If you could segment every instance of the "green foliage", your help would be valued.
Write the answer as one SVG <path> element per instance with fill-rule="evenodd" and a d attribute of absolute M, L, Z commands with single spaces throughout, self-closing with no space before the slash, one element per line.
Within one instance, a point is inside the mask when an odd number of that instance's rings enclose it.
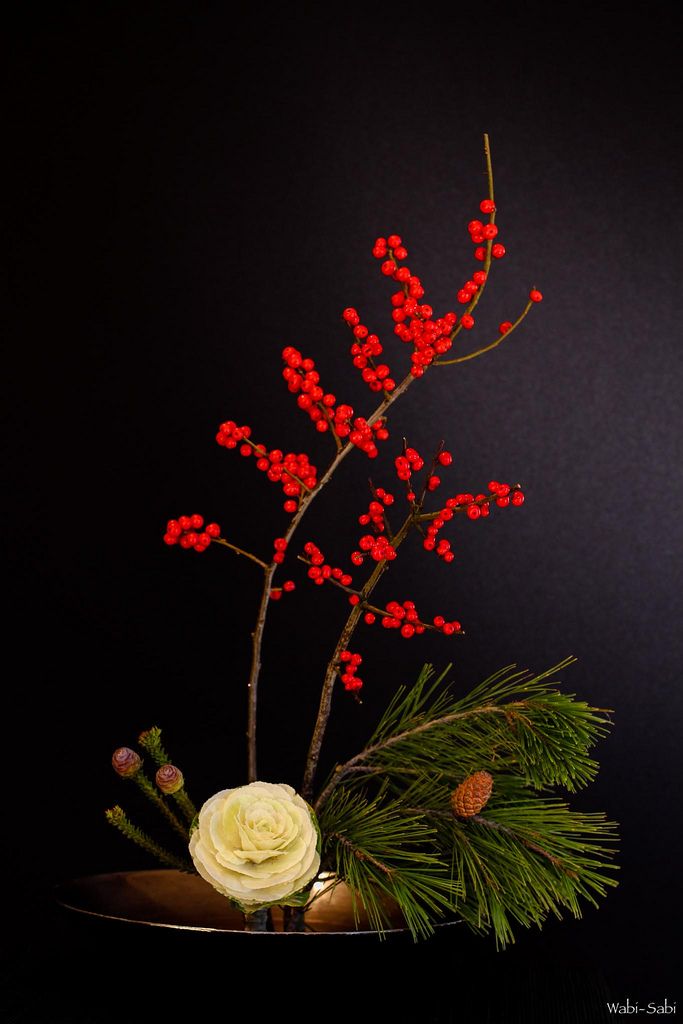
<path fill-rule="evenodd" d="M 610 725 L 604 712 L 557 690 L 550 678 L 572 662 L 572 658 L 539 675 L 509 667 L 491 676 L 465 696 L 457 699 L 427 665 L 413 688 L 399 690 L 364 750 L 334 772 L 318 800 L 328 862 L 355 891 L 378 928 L 388 920 L 377 907 L 382 893 L 396 899 L 414 936 L 427 934 L 435 917 L 450 909 L 477 931 L 492 930 L 501 946 L 513 940 L 513 924 L 540 925 L 550 913 L 559 917 L 564 909 L 579 917 L 582 899 L 595 903 L 615 881 L 609 874 L 616 828 L 603 814 L 575 812 L 548 790 L 559 785 L 571 793 L 588 784 L 599 768 L 589 751 Z M 455 819 L 449 807 L 452 790 L 476 770 L 488 770 L 494 778 L 493 796 L 479 815 L 467 820 Z"/>
<path fill-rule="evenodd" d="M 149 853 L 164 865 L 187 872 L 194 873 L 194 869 L 190 861 L 178 857 L 159 844 L 139 828 L 133 824 L 119 805 L 115 805 L 114 807 L 105 811 L 105 815 L 108 822 L 125 836 L 129 840 Z"/>
<path fill-rule="evenodd" d="M 142 732 L 138 738 L 139 745 L 151 756 L 157 767 L 161 767 L 171 762 L 170 758 L 163 746 L 161 742 L 161 729 L 157 726 L 153 726 Z"/>
<path fill-rule="evenodd" d="M 445 672 L 434 681 L 432 666 L 425 666 L 414 687 L 399 689 L 363 753 L 363 761 L 389 770 L 408 765 L 415 770 L 428 770 L 438 765 L 441 772 L 456 785 L 472 771 L 482 768 L 520 772 L 528 784 L 538 788 L 559 784 L 571 792 L 587 785 L 594 777 L 599 767 L 588 751 L 607 730 L 610 722 L 600 711 L 554 688 L 546 680 L 574 660 L 568 659 L 548 671 L 538 675 L 509 666 L 488 678 L 459 700 L 442 687 Z"/>
<path fill-rule="evenodd" d="M 332 868 L 351 888 L 354 899 L 354 910 L 358 919 L 358 899 L 366 910 L 371 926 L 381 932 L 390 925 L 391 900 L 396 902 L 414 936 L 426 936 L 433 931 L 433 920 L 445 916 L 459 890 L 458 882 L 453 882 L 448 864 L 441 859 L 435 843 L 436 831 L 420 814 L 410 814 L 393 802 L 384 800 L 381 795 L 371 800 L 363 793 L 340 787 L 326 804 L 320 821 L 324 837 L 323 859 L 331 862 Z"/>

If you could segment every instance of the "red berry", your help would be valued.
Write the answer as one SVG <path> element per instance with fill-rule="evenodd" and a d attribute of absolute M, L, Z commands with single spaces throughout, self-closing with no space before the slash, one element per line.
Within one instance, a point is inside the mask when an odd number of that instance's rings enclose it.
<path fill-rule="evenodd" d="M 498 229 L 497 225 L 493 224 L 487 224 L 483 229 L 482 233 L 484 238 L 490 240 L 496 237 L 498 233 Z"/>
<path fill-rule="evenodd" d="M 353 606 L 357 605 L 360 601 L 360 597 L 357 594 L 353 594 L 349 596 L 349 603 Z"/>
<path fill-rule="evenodd" d="M 282 596 L 282 589 L 277 588 L 271 590 L 269 595 L 271 600 L 279 600 Z"/>
<path fill-rule="evenodd" d="M 511 497 L 511 502 L 513 506 L 521 506 L 524 502 L 525 498 L 523 492 L 518 490 L 514 491 Z"/>
<path fill-rule="evenodd" d="M 438 457 L 438 462 L 443 466 L 448 466 L 452 464 L 453 458 L 450 452 L 446 451 L 442 451 Z"/>
<path fill-rule="evenodd" d="M 468 230 L 470 234 L 477 234 L 481 233 L 484 227 L 482 221 L 476 219 L 471 221 L 468 225 Z"/>
<path fill-rule="evenodd" d="M 369 625 L 375 624 L 376 619 L 375 614 L 371 612 L 367 612 L 364 617 L 364 621 Z"/>
<path fill-rule="evenodd" d="M 163 538 L 164 542 L 168 545 L 173 545 L 178 543 L 179 538 L 177 534 L 172 534 L 167 532 Z"/>
<path fill-rule="evenodd" d="M 489 214 L 496 209 L 495 204 L 492 200 L 487 198 L 481 201 L 480 206 L 481 212 L 485 214 Z"/>
<path fill-rule="evenodd" d="M 285 551 L 287 547 L 287 542 L 285 538 L 276 538 L 273 543 L 274 549 L 277 551 Z"/>
<path fill-rule="evenodd" d="M 388 235 L 387 242 L 388 246 L 393 249 L 401 245 L 402 240 L 400 236 L 396 234 Z"/>
<path fill-rule="evenodd" d="M 470 504 L 467 509 L 467 517 L 473 520 L 478 519 L 481 515 L 481 510 L 478 504 Z"/>
<path fill-rule="evenodd" d="M 428 478 L 427 487 L 429 491 L 434 491 L 440 486 L 441 480 L 438 476 L 433 475 Z"/>
<path fill-rule="evenodd" d="M 283 583 L 282 589 L 286 592 L 291 592 L 295 590 L 295 585 L 294 581 L 288 580 Z"/>
<path fill-rule="evenodd" d="M 180 516 L 178 522 L 180 526 L 183 531 L 187 531 L 191 529 L 191 518 L 187 516 Z"/>
<path fill-rule="evenodd" d="M 195 514 L 190 517 L 192 529 L 197 530 L 201 530 L 203 526 L 204 522 L 203 517 L 199 515 Z"/>
<path fill-rule="evenodd" d="M 486 257 L 486 249 L 482 246 L 480 246 L 475 249 L 474 253 L 474 257 L 479 261 L 484 261 Z M 499 247 L 502 248 L 502 246 Z"/>
<path fill-rule="evenodd" d="M 491 252 L 493 257 L 497 259 L 504 257 L 506 250 L 504 246 L 499 243 L 497 243 L 492 246 Z"/>
<path fill-rule="evenodd" d="M 475 322 L 473 317 L 469 314 L 465 314 L 461 319 L 461 323 L 463 328 L 467 330 L 471 329 L 474 325 Z"/>
<path fill-rule="evenodd" d="M 381 271 L 383 275 L 388 276 L 392 275 L 396 269 L 396 264 L 393 259 L 389 259 L 384 261 L 381 265 Z"/>
<path fill-rule="evenodd" d="M 401 635 L 405 638 L 409 638 L 413 636 L 415 632 L 415 627 L 410 623 L 404 623 L 401 628 Z"/>
<path fill-rule="evenodd" d="M 508 321 L 503 321 L 499 326 L 499 333 L 504 334 L 511 330 L 513 326 L 512 322 Z"/>
<path fill-rule="evenodd" d="M 529 295 L 530 300 L 535 303 L 542 301 L 543 296 L 541 292 L 536 289 L 532 289 Z"/>

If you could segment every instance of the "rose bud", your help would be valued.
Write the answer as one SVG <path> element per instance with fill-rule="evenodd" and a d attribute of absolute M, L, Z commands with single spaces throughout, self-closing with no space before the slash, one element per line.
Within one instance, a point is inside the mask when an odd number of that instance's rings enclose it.
<path fill-rule="evenodd" d="M 167 795 L 175 794 L 184 787 L 184 778 L 182 772 L 175 766 L 171 764 L 166 764 L 158 769 L 155 777 L 156 783 L 161 792 Z"/>
<path fill-rule="evenodd" d="M 116 750 L 112 756 L 112 766 L 119 776 L 126 778 L 134 776 L 140 769 L 142 765 L 142 760 L 138 754 L 132 749 L 125 747 L 121 747 Z"/>

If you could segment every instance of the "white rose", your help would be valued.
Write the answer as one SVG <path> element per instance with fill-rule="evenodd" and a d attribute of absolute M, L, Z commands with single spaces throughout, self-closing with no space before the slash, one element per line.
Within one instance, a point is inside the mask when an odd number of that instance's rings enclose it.
<path fill-rule="evenodd" d="M 194 865 L 201 876 L 221 893 L 251 911 L 268 903 L 286 903 L 287 898 L 303 889 L 317 874 L 320 864 L 317 826 L 310 806 L 289 785 L 254 782 L 248 785 L 219 792 L 203 804 L 198 817 L 198 826 L 191 835 L 189 849 Z"/>

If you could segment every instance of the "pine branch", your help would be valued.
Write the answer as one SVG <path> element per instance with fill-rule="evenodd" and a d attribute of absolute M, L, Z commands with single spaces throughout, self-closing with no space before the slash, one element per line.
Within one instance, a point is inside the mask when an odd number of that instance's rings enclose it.
<path fill-rule="evenodd" d="M 513 923 L 540 925 L 550 912 L 559 918 L 565 909 L 578 917 L 581 913 L 580 899 L 593 903 L 617 882 L 609 874 L 616 867 L 610 862 L 615 850 L 615 823 L 607 821 L 602 813 L 575 812 L 560 800 L 531 793 L 519 776 L 497 773 L 492 796 L 483 813 L 461 821 L 448 812 L 450 789 L 441 776 L 425 776 L 407 788 L 402 797 L 406 815 L 420 813 L 437 828 L 437 846 L 443 857 L 452 856 L 455 876 L 463 883 L 464 895 L 454 901 L 454 910 L 476 931 L 494 930 L 498 945 L 513 941 Z"/>
<path fill-rule="evenodd" d="M 399 807 L 378 797 L 369 800 L 365 795 L 340 789 L 328 803 L 320 823 L 324 838 L 323 857 L 351 889 L 357 921 L 360 905 L 365 909 L 372 927 L 382 934 L 391 923 L 391 903 L 397 904 L 415 938 L 428 935 L 433 931 L 433 921 L 448 912 L 459 886 L 452 879 L 447 860 L 440 858 L 434 844 L 436 830 L 422 821 L 419 815 L 409 816 Z"/>
<path fill-rule="evenodd" d="M 526 782 L 538 789 L 559 784 L 572 792 L 590 783 L 599 766 L 588 751 L 610 726 L 604 712 L 555 689 L 549 678 L 573 662 L 568 658 L 555 667 L 537 675 L 509 666 L 491 676 L 464 697 L 457 699 L 442 685 L 445 673 L 434 680 L 432 667 L 426 665 L 412 689 L 400 688 L 364 750 L 336 768 L 315 804 L 319 811 L 341 781 L 368 767 L 378 768 L 390 775 L 394 768 L 412 768 L 432 772 L 435 766 L 455 783 L 478 768 L 514 769 L 522 774 Z"/>

